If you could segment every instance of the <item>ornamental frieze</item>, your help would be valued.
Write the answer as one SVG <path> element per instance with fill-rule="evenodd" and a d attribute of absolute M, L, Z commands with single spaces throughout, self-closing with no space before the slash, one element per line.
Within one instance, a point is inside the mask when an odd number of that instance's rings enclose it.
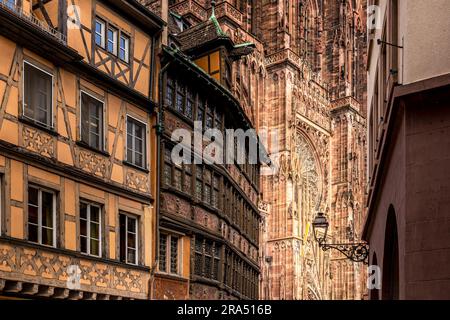
<path fill-rule="evenodd" d="M 127 167 L 126 172 L 126 176 L 125 183 L 127 187 L 134 189 L 141 192 L 150 193 L 150 183 L 149 179 L 150 175 L 147 173 L 141 173 L 135 170 L 128 168 Z"/>
<path fill-rule="evenodd" d="M 27 126 L 23 126 L 22 135 L 22 146 L 28 150 L 37 153 L 42 156 L 52 158 L 55 156 L 55 143 L 53 137 L 41 131 Z"/>
<path fill-rule="evenodd" d="M 109 159 L 104 156 L 99 155 L 95 153 L 86 150 L 78 149 L 79 167 L 83 170 L 95 175 L 99 176 L 103 178 L 106 178 L 109 171 L 110 163 Z"/>
<path fill-rule="evenodd" d="M 76 290 L 88 293 L 100 293 L 105 295 L 109 295 L 141 299 L 147 299 L 147 286 L 150 274 L 147 271 L 135 270 L 124 267 L 109 265 L 105 263 L 71 256 L 60 253 L 51 252 L 43 249 L 28 248 L 21 246 L 15 246 L 8 244 L 0 244 L 0 278 L 20 283 L 42 285 L 53 289 L 47 291 L 51 294 L 57 291 L 54 289 L 67 289 L 72 274 L 70 270 L 74 267 L 77 268 L 80 275 L 80 287 Z"/>
<path fill-rule="evenodd" d="M 161 198 L 161 209 L 166 212 L 176 215 L 184 217 L 186 219 L 191 220 L 191 207 L 189 203 L 172 194 L 168 193 L 162 193 Z"/>
<path fill-rule="evenodd" d="M 191 128 L 185 123 L 181 120 L 176 117 L 176 116 L 166 112 L 165 117 L 165 129 L 166 133 L 170 134 L 174 131 L 178 129 L 184 129 L 190 132 L 192 131 L 192 128 Z"/>

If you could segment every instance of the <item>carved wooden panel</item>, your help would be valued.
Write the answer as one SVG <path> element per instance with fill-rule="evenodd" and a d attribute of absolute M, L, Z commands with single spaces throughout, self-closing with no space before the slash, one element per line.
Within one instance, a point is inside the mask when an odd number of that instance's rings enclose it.
<path fill-rule="evenodd" d="M 42 156 L 52 158 L 55 156 L 55 145 L 53 137 L 39 130 L 30 127 L 24 126 L 22 132 L 22 143 L 23 147 L 30 151 L 35 152 Z"/>
<path fill-rule="evenodd" d="M 155 298 L 158 300 L 184 300 L 188 299 L 188 284 L 187 280 L 181 280 L 169 279 L 156 276 L 155 283 Z"/>
<path fill-rule="evenodd" d="M 161 208 L 162 210 L 172 214 L 181 216 L 187 219 L 191 220 L 191 208 L 189 203 L 181 199 L 174 195 L 166 193 L 162 193 L 161 202 Z"/>
<path fill-rule="evenodd" d="M 78 151 L 79 167 L 83 170 L 101 177 L 106 178 L 107 174 L 109 170 L 110 162 L 106 157 L 99 155 L 89 151 L 79 149 Z"/>
<path fill-rule="evenodd" d="M 150 191 L 150 183 L 149 179 L 150 175 L 149 173 L 141 173 L 135 170 L 130 169 L 126 169 L 126 178 L 125 182 L 128 187 L 139 191 L 149 193 Z"/>
<path fill-rule="evenodd" d="M 69 277 L 68 270 L 69 266 L 78 266 L 81 272 L 80 285 L 80 290 L 85 291 L 141 299 L 147 299 L 147 286 L 150 274 L 149 272 L 130 269 L 119 266 L 109 265 L 105 263 L 70 256 L 60 253 L 51 252 L 43 249 L 28 248 L 20 246 L 16 246 L 0 243 L 0 278 L 10 280 L 28 282 L 60 288 L 67 288 L 67 281 Z"/>

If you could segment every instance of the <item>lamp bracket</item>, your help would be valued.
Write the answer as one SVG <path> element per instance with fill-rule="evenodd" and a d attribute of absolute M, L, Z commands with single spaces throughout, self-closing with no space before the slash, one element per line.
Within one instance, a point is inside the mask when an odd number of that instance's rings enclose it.
<path fill-rule="evenodd" d="M 362 262 L 368 265 L 369 248 L 368 243 L 347 243 L 339 244 L 319 243 L 319 244 L 323 251 L 327 251 L 331 249 L 334 249 L 339 251 L 352 261 L 357 262 Z"/>
<path fill-rule="evenodd" d="M 377 42 L 378 45 L 384 44 L 385 45 L 394 47 L 399 49 L 403 49 L 404 47 L 399 45 L 387 42 L 380 39 L 378 39 Z"/>

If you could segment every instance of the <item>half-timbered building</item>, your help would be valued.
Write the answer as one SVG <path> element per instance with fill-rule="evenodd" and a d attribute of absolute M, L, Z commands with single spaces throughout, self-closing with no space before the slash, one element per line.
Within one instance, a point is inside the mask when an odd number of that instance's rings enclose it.
<path fill-rule="evenodd" d="M 183 140 L 186 146 L 193 150 L 188 157 L 185 153 L 184 158 L 194 160 L 176 164 L 173 160 L 173 152 L 179 141 L 173 138 L 174 130 L 183 129 L 193 134 L 196 125 L 201 134 L 212 128 L 224 133 L 229 129 L 249 130 L 253 128 L 240 103 L 230 92 L 232 62 L 253 51 L 254 46 L 250 43 L 236 44 L 222 31 L 215 17 L 213 9 L 210 19 L 191 28 L 186 20 L 173 13 L 169 14 L 169 45 L 163 48 L 162 72 L 161 77 L 164 98 L 161 118 L 164 126 L 161 142 L 161 166 L 160 197 L 158 270 L 155 281 L 156 287 L 155 291 L 157 299 L 257 299 L 259 270 L 258 261 L 259 224 L 260 218 L 257 206 L 259 195 L 259 161 L 252 163 L 249 159 L 251 152 L 246 144 L 244 164 L 235 160 L 223 164 L 204 161 L 209 139 L 202 138 L 200 149 Z M 221 150 L 230 150 L 225 140 Z"/>
<path fill-rule="evenodd" d="M 147 299 L 152 296 L 150 291 L 155 258 L 154 242 L 156 222 L 155 200 L 156 190 L 156 171 L 155 97 L 158 62 L 155 52 L 164 22 L 135 0 L 0 0 L 0 189 L 1 195 L 0 220 L 0 296 L 70 299 Z"/>

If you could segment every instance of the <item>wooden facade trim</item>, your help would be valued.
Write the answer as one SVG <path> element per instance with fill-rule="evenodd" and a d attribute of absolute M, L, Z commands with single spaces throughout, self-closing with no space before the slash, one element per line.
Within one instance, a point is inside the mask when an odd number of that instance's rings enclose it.
<path fill-rule="evenodd" d="M 104 263 L 109 265 L 113 265 L 127 269 L 139 270 L 140 271 L 150 272 L 151 268 L 146 266 L 140 265 L 127 264 L 120 261 L 101 257 L 97 257 L 89 255 L 84 254 L 78 251 L 74 251 L 62 248 L 56 247 L 43 246 L 38 244 L 33 243 L 28 241 L 14 238 L 3 235 L 0 238 L 0 243 L 6 243 L 17 246 L 48 251 L 54 253 L 64 255 L 68 255 L 75 258 L 79 258 L 85 260 L 91 260 L 89 261 Z"/>
<path fill-rule="evenodd" d="M 0 150 L 2 154 L 11 158 L 22 162 L 59 175 L 63 177 L 71 179 L 77 182 L 87 184 L 102 189 L 100 190 L 111 192 L 124 197 L 141 202 L 148 205 L 154 203 L 154 197 L 149 194 L 145 194 L 125 188 L 113 182 L 109 182 L 95 176 L 80 169 L 67 165 L 58 162 L 39 155 L 35 153 L 24 150 L 17 146 L 0 140 Z"/>
<path fill-rule="evenodd" d="M 231 220 L 231 218 L 225 215 L 222 210 L 216 208 L 212 208 L 207 206 L 200 202 L 195 200 L 195 197 L 185 194 L 171 187 L 161 187 L 161 190 L 167 192 L 167 193 L 176 195 L 178 197 L 183 198 L 190 202 L 191 205 L 202 208 L 224 220 L 231 226 L 238 231 L 240 235 L 244 237 L 250 243 L 256 247 L 260 245 L 250 238 L 242 229 L 239 225 Z M 161 210 L 161 214 L 166 214 L 165 210 Z M 259 211 L 257 216 L 260 217 Z M 166 212 L 169 214 L 170 216 L 170 212 Z"/>
<path fill-rule="evenodd" d="M 212 165 L 204 163 L 203 165 L 212 170 L 220 174 L 227 179 L 227 183 L 228 181 L 240 194 L 252 208 L 257 214 L 260 218 L 262 216 L 261 215 L 258 208 L 257 209 L 257 205 L 252 202 L 247 195 L 241 188 L 237 183 L 231 176 L 229 172 L 223 167 L 216 164 Z M 164 134 L 164 138 L 161 142 L 165 143 L 169 142 L 171 144 L 176 144 L 166 135 L 168 134 Z M 258 189 L 248 180 L 246 174 L 245 176 L 247 180 L 252 186 L 253 187 L 255 192 L 258 193 Z M 240 174 L 243 174 L 242 170 L 236 164 L 236 166 L 240 172 Z M 196 154 L 194 149 L 192 153 Z M 193 195 L 192 198 L 194 198 Z M 169 189 L 171 188 L 166 188 Z"/>
<path fill-rule="evenodd" d="M 241 258 L 249 264 L 256 270 L 260 273 L 260 268 L 257 264 L 257 262 L 251 260 L 247 257 L 237 248 L 220 234 L 218 233 L 214 233 L 200 226 L 194 222 L 176 216 L 172 214 L 168 213 L 161 212 L 160 227 L 164 227 L 168 228 L 188 234 L 193 232 L 214 241 L 225 245 Z M 260 249 L 257 246 L 256 249 Z"/>

